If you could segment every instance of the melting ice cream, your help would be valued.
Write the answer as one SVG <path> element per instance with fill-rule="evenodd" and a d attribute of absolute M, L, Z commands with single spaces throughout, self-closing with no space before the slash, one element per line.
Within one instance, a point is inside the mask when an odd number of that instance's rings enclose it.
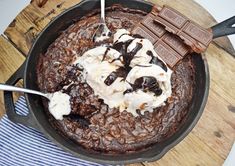
<path fill-rule="evenodd" d="M 152 112 L 154 108 L 164 105 L 167 98 L 171 96 L 171 83 L 170 81 L 172 72 L 157 54 L 154 50 L 152 43 L 148 40 L 136 35 L 132 35 L 124 29 L 119 29 L 114 35 L 113 44 L 110 46 L 100 46 L 87 51 L 81 56 L 77 58 L 74 64 L 78 64 L 84 68 L 83 75 L 89 85 L 94 91 L 95 94 L 99 96 L 110 108 L 118 107 L 120 111 L 126 110 L 134 115 L 137 116 L 137 109 L 142 113 L 146 111 Z"/>
<path fill-rule="evenodd" d="M 60 120 L 62 120 L 64 115 L 69 115 L 71 111 L 70 100 L 70 96 L 66 94 L 59 91 L 58 92 L 52 93 L 50 96 L 49 108 L 49 112 L 53 115 L 55 119 Z"/>

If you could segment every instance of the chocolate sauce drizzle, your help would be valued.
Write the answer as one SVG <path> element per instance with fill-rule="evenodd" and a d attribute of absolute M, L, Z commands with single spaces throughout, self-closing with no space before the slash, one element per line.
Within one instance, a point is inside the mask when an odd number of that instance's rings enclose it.
<path fill-rule="evenodd" d="M 151 59 L 150 63 L 153 64 L 160 66 L 163 70 L 167 72 L 167 66 L 157 57 L 153 55 L 152 51 L 149 50 L 145 53 L 150 56 L 151 56 L 152 59 Z"/>
<path fill-rule="evenodd" d="M 105 52 L 103 56 L 102 61 L 104 61 L 106 57 L 108 52 L 110 49 L 109 47 L 108 47 Z"/>
<path fill-rule="evenodd" d="M 122 36 L 126 35 L 130 35 L 127 33 L 123 33 L 125 34 L 120 35 L 118 39 L 119 40 Z"/>
<path fill-rule="evenodd" d="M 162 90 L 159 86 L 158 82 L 157 82 L 156 78 L 149 76 L 143 76 L 145 77 L 141 77 L 135 80 L 134 84 L 128 83 L 131 85 L 132 89 L 128 89 L 122 93 L 124 94 L 124 95 L 128 93 L 130 93 L 134 91 L 137 91 L 139 89 L 143 90 L 145 92 L 149 91 L 154 93 L 157 97 L 158 96 L 162 94 Z"/>
<path fill-rule="evenodd" d="M 105 79 L 104 83 L 108 86 L 109 86 L 119 77 L 123 78 L 122 81 L 124 81 L 127 76 L 128 73 L 124 67 L 120 67 L 115 71 L 114 71 Z"/>
<path fill-rule="evenodd" d="M 128 46 L 131 44 L 134 39 L 130 39 L 125 42 L 117 42 L 111 47 L 119 52 L 120 52 L 120 56 L 117 58 L 111 61 L 110 63 L 112 63 L 117 60 L 122 61 L 120 62 L 124 65 L 123 67 L 119 67 L 116 71 L 112 72 L 105 80 L 104 83 L 108 86 L 110 86 L 118 77 L 122 77 L 123 79 L 121 80 L 125 80 L 127 75 L 132 68 L 131 69 L 130 64 L 132 60 L 136 54 L 143 46 L 141 43 L 137 43 L 135 48 L 132 51 L 128 52 L 127 51 Z M 111 48 L 107 48 L 103 57 L 103 61 L 104 60 L 106 56 L 108 51 L 107 50 Z"/>
<path fill-rule="evenodd" d="M 123 67 L 119 67 L 116 71 L 114 71 L 105 79 L 104 83 L 108 86 L 109 86 L 119 77 L 123 78 L 122 80 L 123 82 L 126 78 L 129 72 L 132 68 L 130 64 L 132 60 L 135 57 L 136 53 L 144 46 L 140 43 L 136 43 L 135 47 L 132 51 L 128 52 L 127 50 L 128 46 L 132 43 L 134 39 L 130 39 L 124 42 L 115 42 L 113 46 L 111 47 L 108 47 L 103 56 L 102 61 L 105 60 L 107 54 L 110 49 L 111 48 L 112 48 L 120 52 L 120 56 L 109 63 L 111 63 L 116 62 L 114 61 L 118 60 L 124 65 Z M 162 90 L 161 90 L 157 81 L 154 77 L 141 77 L 137 79 L 136 79 L 134 83 L 135 84 L 130 84 L 132 88 L 125 91 L 124 94 L 129 93 L 130 93 L 139 89 L 141 89 L 144 91 L 149 91 L 153 92 L 157 96 L 161 95 L 162 94 Z M 151 56 L 152 59 L 151 59 L 150 63 L 153 64 L 160 66 L 161 68 L 167 72 L 167 67 L 159 58 L 154 56 L 152 52 L 150 50 L 145 53 L 150 56 Z M 143 37 L 137 34 L 138 35 L 133 35 L 134 38 L 140 38 L 142 39 Z M 121 36 L 126 35 L 125 33 Z M 143 66 L 146 67 L 150 67 L 148 66 Z"/>
<path fill-rule="evenodd" d="M 133 34 L 132 37 L 142 39 L 144 39 L 144 37 L 138 34 Z"/>

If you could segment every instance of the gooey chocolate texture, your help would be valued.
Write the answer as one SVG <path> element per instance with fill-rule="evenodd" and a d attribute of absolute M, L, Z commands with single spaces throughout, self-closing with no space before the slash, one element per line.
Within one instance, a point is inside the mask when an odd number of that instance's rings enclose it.
<path fill-rule="evenodd" d="M 124 81 L 126 77 L 131 69 L 130 64 L 131 61 L 139 50 L 143 47 L 141 43 L 137 43 L 135 48 L 132 51 L 128 52 L 127 47 L 132 43 L 134 39 L 132 39 L 125 42 L 122 42 L 114 43 L 113 47 L 110 47 L 120 52 L 120 56 L 116 59 L 114 59 L 111 63 L 117 60 L 120 60 L 124 66 L 119 68 L 114 72 L 111 73 L 105 80 L 105 84 L 109 86 L 119 77 L 123 77 L 123 79 Z M 107 54 L 106 52 L 105 56 Z M 109 49 L 108 47 L 107 50 Z M 122 58 L 123 60 L 120 59 Z"/>
<path fill-rule="evenodd" d="M 147 53 L 147 55 L 151 56 L 152 59 L 151 59 L 150 63 L 153 64 L 160 66 L 162 69 L 165 69 L 163 70 L 167 72 L 167 67 L 158 57 L 154 56 L 152 52 L 151 51 L 147 51 L 146 55 Z"/>
<path fill-rule="evenodd" d="M 83 127 L 75 117 L 65 118 L 60 121 L 56 121 L 47 110 L 48 104 L 48 100 L 42 100 L 50 122 L 55 129 L 64 136 L 71 140 L 92 151 L 114 154 L 134 153 L 149 148 L 155 143 L 163 141 L 175 133 L 180 127 L 184 123 L 194 91 L 195 75 L 195 67 L 193 59 L 190 55 L 175 66 L 171 81 L 173 90 L 171 100 L 164 106 L 155 109 L 153 113 L 146 112 L 140 116 L 136 117 L 126 111 L 121 112 L 116 108 L 111 108 L 95 95 L 93 90 L 84 80 L 79 69 L 70 65 L 74 58 L 74 51 L 78 55 L 83 55 L 84 52 L 94 47 L 92 36 L 96 30 L 99 20 L 99 12 L 94 12 L 85 17 L 70 27 L 54 42 L 49 47 L 46 53 L 39 57 L 37 68 L 37 75 L 38 85 L 41 91 L 46 92 L 54 92 L 61 89 L 71 96 L 71 106 L 73 115 L 80 115 L 86 118 L 91 124 L 87 127 Z M 106 21 L 109 28 L 113 32 L 120 28 L 124 28 L 130 31 L 136 25 L 142 20 L 147 13 L 136 10 L 129 9 L 118 6 L 114 6 L 107 10 Z M 71 52 L 65 52 L 64 48 L 70 48 Z M 68 75 L 68 70 L 74 70 Z M 76 78 L 71 74 L 76 73 Z M 70 87 L 65 90 L 64 86 Z"/>
<path fill-rule="evenodd" d="M 146 76 L 142 77 L 141 77 L 135 80 L 134 84 L 130 84 L 132 88 L 133 89 L 129 89 L 124 92 L 124 94 L 130 93 L 134 91 L 137 91 L 139 89 L 143 90 L 145 92 L 149 91 L 154 93 L 157 97 L 158 96 L 162 94 L 162 91 L 156 79 L 157 78 Z"/>
<path fill-rule="evenodd" d="M 122 81 L 124 81 L 127 76 L 127 75 L 131 69 L 132 68 L 128 68 L 128 69 L 124 67 L 120 67 L 115 71 L 114 71 L 105 79 L 104 83 L 108 86 L 109 86 L 119 77 L 123 78 Z"/>
<path fill-rule="evenodd" d="M 120 42 L 114 43 L 114 45 L 112 47 L 107 48 L 103 57 L 102 61 L 104 60 L 110 48 L 112 48 L 116 50 L 122 54 L 117 58 L 112 61 L 111 62 L 111 63 L 117 60 L 121 61 L 124 65 L 124 67 L 121 67 L 116 70 L 116 71 L 111 73 L 105 80 L 105 84 L 109 86 L 119 77 L 123 77 L 123 81 L 124 80 L 131 69 L 130 64 L 132 60 L 135 57 L 136 53 L 144 46 L 140 43 L 137 43 L 135 47 L 132 51 L 128 52 L 128 46 L 132 43 L 134 39 L 130 39 L 125 42 Z M 152 64 L 158 65 L 159 66 L 167 72 L 167 66 L 157 57 L 153 55 L 152 51 L 148 50 L 146 54 L 150 56 L 152 58 L 150 62 Z M 135 38 L 143 38 L 141 35 L 135 34 L 133 35 L 131 35 Z M 123 35 L 127 35 L 128 34 L 123 34 L 118 38 L 120 39 Z M 123 58 L 123 60 L 120 59 Z"/>
<path fill-rule="evenodd" d="M 171 82 L 170 82 L 172 71 L 165 72 L 161 66 L 149 63 L 152 57 L 146 54 L 147 50 L 151 51 L 160 61 L 160 59 L 154 50 L 152 43 L 146 39 L 135 38 L 130 35 L 130 32 L 124 29 L 117 29 L 113 36 L 113 44 L 107 44 L 96 47 L 85 52 L 81 57 L 77 57 L 73 64 L 80 64 L 84 69 L 82 74 L 89 86 L 93 89 L 95 94 L 107 104 L 111 108 L 118 108 L 121 112 L 125 110 L 138 117 L 136 110 L 141 108 L 142 112 L 148 111 L 153 112 L 154 108 L 162 106 L 165 102 L 172 92 L 171 87 Z M 136 90 L 128 94 L 122 93 L 131 88 L 129 83 L 134 84 L 137 79 L 146 76 L 150 76 L 160 83 L 158 85 L 154 90 L 153 87 L 145 88 L 139 91 Z M 162 95 L 158 98 L 159 88 Z"/>

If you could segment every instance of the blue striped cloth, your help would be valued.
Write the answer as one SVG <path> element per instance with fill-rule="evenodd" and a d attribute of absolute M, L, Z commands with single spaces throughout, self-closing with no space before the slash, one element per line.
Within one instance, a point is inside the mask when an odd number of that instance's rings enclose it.
<path fill-rule="evenodd" d="M 93 163 L 79 159 L 75 157 L 71 154 L 64 151 L 56 145 L 46 138 L 45 138 L 43 134 L 36 130 L 19 124 L 15 124 L 8 119 L 6 115 L 0 120 L 0 166 L 79 166 L 77 165 L 86 166 L 92 166 L 100 164 Z M 20 97 L 15 106 L 16 106 L 17 113 L 22 115 L 26 115 L 28 111 L 26 103 L 24 97 Z"/>

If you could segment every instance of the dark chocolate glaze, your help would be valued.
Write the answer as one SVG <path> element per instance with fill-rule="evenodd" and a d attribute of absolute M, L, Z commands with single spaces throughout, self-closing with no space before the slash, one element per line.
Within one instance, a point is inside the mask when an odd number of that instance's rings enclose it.
<path fill-rule="evenodd" d="M 128 83 L 131 85 L 132 89 L 129 89 L 124 92 L 124 94 L 134 92 L 132 91 L 137 91 L 139 89 L 143 90 L 145 92 L 150 91 L 148 92 L 153 92 L 156 96 L 160 96 L 162 94 L 162 90 L 159 86 L 158 82 L 157 82 L 156 78 L 148 76 L 144 76 L 144 77 L 137 78 L 134 83 L 135 84 Z"/>
<path fill-rule="evenodd" d="M 133 34 L 132 37 L 142 39 L 144 39 L 144 37 L 138 34 Z"/>
<path fill-rule="evenodd" d="M 167 67 L 163 61 L 162 61 L 157 57 L 153 55 L 152 51 L 148 50 L 146 54 L 150 56 L 151 56 L 152 59 L 151 59 L 150 63 L 153 64 L 160 66 L 161 68 L 167 72 Z"/>
<path fill-rule="evenodd" d="M 121 81 L 124 81 L 127 76 L 127 74 L 130 72 L 124 67 L 120 67 L 115 71 L 114 71 L 105 79 L 104 83 L 108 86 L 109 86 L 119 77 L 123 78 L 122 79 Z"/>
<path fill-rule="evenodd" d="M 191 55 L 186 58 L 175 67 L 171 78 L 172 88 L 172 96 L 163 107 L 157 108 L 151 113 L 147 111 L 143 113 L 139 110 L 139 116 L 136 117 L 126 111 L 121 112 L 116 108 L 111 108 L 95 95 L 93 90 L 85 81 L 81 74 L 81 68 L 71 65 L 77 55 L 83 55 L 84 52 L 95 47 L 92 37 L 99 24 L 99 12 L 90 14 L 71 26 L 64 32 L 51 44 L 46 53 L 40 56 L 37 67 L 37 72 L 38 86 L 42 92 L 54 92 L 58 90 L 62 90 L 72 97 L 70 101 L 72 110 L 72 114 L 80 115 L 89 121 L 89 127 L 85 127 L 74 118 L 65 118 L 60 121 L 54 119 L 48 110 L 48 101 L 44 99 L 44 106 L 50 122 L 55 129 L 64 136 L 76 142 L 83 147 L 97 152 L 118 154 L 122 153 L 132 153 L 150 148 L 152 144 L 163 141 L 177 131 L 186 119 L 192 97 L 194 91 L 195 67 Z M 117 29 L 124 28 L 130 31 L 135 25 L 139 23 L 146 13 L 140 11 L 127 9 L 120 7 L 113 7 L 107 10 L 106 19 L 107 24 L 110 30 L 114 33 Z M 112 40 L 106 41 L 106 45 L 111 44 Z M 66 85 L 71 85 L 66 88 L 62 88 Z"/>
<path fill-rule="evenodd" d="M 126 35 L 130 35 L 126 33 L 125 33 L 121 35 L 120 35 L 118 39 L 119 40 L 122 36 Z"/>
<path fill-rule="evenodd" d="M 108 47 L 105 52 L 103 56 L 102 61 L 104 61 L 106 57 L 108 52 L 110 49 L 109 47 Z"/>
<path fill-rule="evenodd" d="M 135 57 L 136 53 L 144 46 L 140 43 L 136 43 L 136 47 L 130 52 L 127 52 L 127 50 L 128 46 L 132 43 L 134 39 L 130 39 L 125 42 L 116 42 L 112 47 L 108 47 L 103 57 L 102 61 L 104 60 L 110 48 L 117 50 L 119 53 L 120 51 L 120 56 L 116 59 L 112 60 L 111 63 L 112 63 L 117 60 L 121 61 L 124 66 L 119 68 L 115 71 L 110 74 L 105 80 L 104 83 L 108 86 L 109 86 L 119 77 L 123 77 L 123 79 L 124 81 L 126 77 L 131 69 L 130 64 L 132 60 Z M 151 59 L 150 63 L 153 64 L 160 66 L 163 70 L 167 72 L 167 67 L 163 61 L 162 61 L 157 57 L 153 55 L 152 51 L 148 50 L 146 54 L 150 56 L 151 56 L 152 59 Z M 135 38 L 143 38 L 139 35 L 137 34 L 133 34 L 135 35 L 131 35 Z M 118 38 L 120 39 L 123 35 L 127 35 L 128 34 L 123 34 Z M 162 91 L 158 90 L 158 94 L 159 92 L 161 94 Z M 130 90 L 127 91 L 130 92 Z M 126 94 L 126 92 L 123 93 Z M 119 69 L 122 68 L 121 70 Z M 123 69 L 124 67 L 124 71 Z"/>
<path fill-rule="evenodd" d="M 110 86 L 118 77 L 118 75 L 119 73 L 115 71 L 110 74 L 109 75 L 105 80 L 104 83 L 108 86 Z"/>
<path fill-rule="evenodd" d="M 126 77 L 130 70 L 132 69 L 130 65 L 131 61 L 139 50 L 143 47 L 141 43 L 137 43 L 135 48 L 132 51 L 128 52 L 127 51 L 128 46 L 132 43 L 134 39 L 130 39 L 125 42 L 121 42 L 113 43 L 115 44 L 111 47 L 119 52 L 120 52 L 120 56 L 116 59 L 112 60 L 111 63 L 112 63 L 117 60 L 121 61 L 124 66 L 119 68 L 115 71 L 110 74 L 105 80 L 104 83 L 109 86 L 119 77 L 123 77 L 123 79 L 124 81 Z"/>

